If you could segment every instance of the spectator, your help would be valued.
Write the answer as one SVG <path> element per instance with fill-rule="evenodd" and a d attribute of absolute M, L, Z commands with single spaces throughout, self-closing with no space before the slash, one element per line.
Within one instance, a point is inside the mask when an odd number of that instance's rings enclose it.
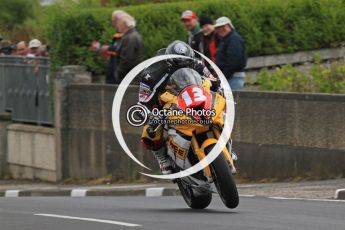
<path fill-rule="evenodd" d="M 220 37 L 215 33 L 215 28 L 212 21 L 210 17 L 206 16 L 200 18 L 200 22 L 201 30 L 203 34 L 203 52 L 208 58 L 214 62 L 216 61 L 216 54 L 218 45 L 220 41 Z"/>
<path fill-rule="evenodd" d="M 27 45 L 25 41 L 21 41 L 17 43 L 17 45 L 15 55 L 23 56 L 27 55 L 28 51 L 28 49 Z"/>
<path fill-rule="evenodd" d="M 0 33 L 0 43 L 3 39 L 3 37 Z"/>
<path fill-rule="evenodd" d="M 27 57 L 37 57 L 41 56 L 41 48 L 42 44 L 38 39 L 34 39 L 29 42 L 29 50 L 27 54 Z"/>
<path fill-rule="evenodd" d="M 140 35 L 135 28 L 136 23 L 134 18 L 126 12 L 121 12 L 118 16 L 115 21 L 115 26 L 117 30 L 123 34 L 120 43 L 118 44 L 116 60 L 115 83 L 120 83 L 121 81 L 131 69 L 141 62 L 143 58 L 143 44 L 142 39 Z"/>
<path fill-rule="evenodd" d="M 115 84 L 116 82 L 115 78 L 116 66 L 116 61 L 118 53 L 119 46 L 121 42 L 122 37 L 122 33 L 116 32 L 113 36 L 112 40 L 110 44 L 111 45 L 104 45 L 100 47 L 100 43 L 96 41 L 95 46 L 97 47 L 93 47 L 94 52 L 95 51 L 99 51 L 102 56 L 109 59 L 106 72 L 106 83 L 109 84 Z M 116 21 L 119 17 L 120 16 L 125 14 L 125 12 L 121 10 L 117 10 L 112 13 L 112 25 L 116 30 Z"/>
<path fill-rule="evenodd" d="M 242 37 L 236 32 L 234 27 L 232 23 L 229 18 L 225 17 L 221 17 L 216 20 L 215 29 L 216 32 L 222 39 L 217 51 L 216 58 L 216 63 L 225 76 L 228 80 L 232 90 L 237 90 L 242 89 L 244 85 L 245 75 L 244 70 L 247 63 L 247 56 L 246 52 L 245 43 Z"/>
<path fill-rule="evenodd" d="M 43 57 L 48 57 L 49 55 L 49 45 L 41 45 L 40 50 L 40 55 Z"/>
<path fill-rule="evenodd" d="M 0 43 L 0 54 L 1 56 L 5 55 L 9 55 L 13 54 L 13 52 L 15 49 L 16 48 L 14 44 L 12 44 L 12 42 L 8 40 L 1 40 Z"/>
<path fill-rule="evenodd" d="M 203 49 L 202 40 L 203 35 L 202 35 L 198 18 L 196 13 L 190 10 L 187 10 L 183 12 L 181 16 L 181 20 L 183 21 L 185 27 L 189 32 L 188 43 L 193 49 L 203 53 Z"/>

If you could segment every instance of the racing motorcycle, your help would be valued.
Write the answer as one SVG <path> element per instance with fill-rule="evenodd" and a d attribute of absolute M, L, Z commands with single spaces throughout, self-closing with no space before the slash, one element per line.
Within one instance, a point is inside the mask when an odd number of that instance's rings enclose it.
<path fill-rule="evenodd" d="M 211 151 L 216 144 L 221 134 L 224 122 L 224 114 L 226 103 L 225 99 L 221 93 L 211 91 L 211 80 L 205 79 L 192 69 L 184 68 L 175 72 L 170 78 L 166 86 L 164 93 L 160 95 L 160 100 L 164 105 L 163 110 L 167 111 L 164 118 L 164 125 L 167 131 L 167 152 L 172 161 L 175 173 L 189 168 L 205 158 Z M 239 197 L 236 185 L 233 176 L 237 172 L 234 163 L 236 156 L 232 151 L 230 143 L 228 143 L 221 153 L 213 162 L 197 173 L 175 180 L 184 199 L 188 206 L 194 209 L 204 209 L 209 205 L 212 199 L 212 193 L 218 193 L 225 206 L 229 208 L 234 208 L 238 206 L 239 201 Z"/>

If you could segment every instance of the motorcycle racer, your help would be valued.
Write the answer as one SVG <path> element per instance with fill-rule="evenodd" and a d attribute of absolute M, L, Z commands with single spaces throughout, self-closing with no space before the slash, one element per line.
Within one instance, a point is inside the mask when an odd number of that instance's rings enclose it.
<path fill-rule="evenodd" d="M 195 57 L 195 53 L 191 47 L 184 42 L 178 40 L 173 42 L 165 49 L 159 51 L 158 55 L 164 54 L 169 55 L 173 54 L 189 57 L 187 58 L 167 58 L 167 59 L 153 64 L 146 68 L 141 74 L 141 78 L 139 88 L 139 100 L 138 104 L 144 106 L 149 115 L 153 109 L 162 107 L 162 103 L 158 97 L 166 90 L 166 85 L 171 75 L 179 69 L 184 68 L 188 68 L 193 69 L 205 78 L 209 79 L 212 85 L 211 89 L 215 91 L 219 90 L 220 86 L 220 81 L 212 75 L 210 71 L 206 67 L 203 62 Z M 163 131 L 163 126 L 152 124 L 147 124 L 144 126 L 141 140 L 146 148 L 152 151 L 159 164 L 162 174 L 168 174 L 172 173 L 172 165 L 166 152 L 166 148 L 164 144 Z M 150 116 L 154 119 L 159 119 L 159 117 Z"/>

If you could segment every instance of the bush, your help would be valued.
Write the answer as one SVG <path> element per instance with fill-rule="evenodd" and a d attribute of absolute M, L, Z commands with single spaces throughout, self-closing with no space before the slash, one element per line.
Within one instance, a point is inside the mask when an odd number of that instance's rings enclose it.
<path fill-rule="evenodd" d="M 161 3 L 174 2 L 185 1 L 189 1 L 187 0 L 104 0 L 110 3 L 107 4 L 119 7 L 120 6 L 140 5 L 144 4 L 153 3 Z M 191 1 L 193 0 L 188 0 Z"/>
<path fill-rule="evenodd" d="M 104 69 L 104 60 L 98 55 L 90 51 L 89 48 L 92 40 L 101 36 L 104 27 L 91 15 L 87 13 L 81 13 L 76 15 L 60 15 L 58 20 L 53 20 L 49 40 L 49 44 L 53 47 L 50 52 L 51 62 L 51 66 L 53 70 L 60 66 L 68 64 L 86 65 L 93 73 L 101 73 Z M 68 29 L 64 28 L 68 25 Z"/>
<path fill-rule="evenodd" d="M 345 94 L 345 63 L 343 62 L 335 63 L 327 67 L 321 64 L 318 58 L 316 58 L 316 63 L 311 67 L 309 71 L 303 72 L 305 71 L 298 70 L 290 65 L 286 65 L 282 67 L 270 72 L 266 70 L 261 71 L 257 76 L 257 81 L 259 85 L 260 90 L 277 91 L 302 92 L 334 93 Z"/>
<path fill-rule="evenodd" d="M 0 34 L 13 41 L 25 40 L 29 39 L 28 32 L 23 25 L 26 21 L 34 19 L 36 15 L 37 11 L 40 7 L 38 1 L 39 0 L 26 1 L 28 0 L 1 0 L 0 14 Z"/>
<path fill-rule="evenodd" d="M 143 36 L 146 57 L 150 57 L 160 48 L 164 47 L 172 41 L 176 39 L 186 40 L 187 34 L 180 20 L 180 13 L 187 9 L 192 9 L 200 15 L 209 15 L 214 19 L 223 15 L 230 16 L 236 28 L 246 41 L 249 56 L 255 56 L 291 52 L 332 46 L 345 40 L 345 28 L 342 24 L 345 20 L 345 4 L 343 0 L 292 0 L 288 1 L 272 0 L 253 1 L 249 0 L 207 0 L 205 1 L 195 1 L 159 4 L 150 4 L 120 8 L 127 11 L 136 18 L 139 31 Z M 49 15 L 47 35 L 52 49 L 52 61 L 58 65 L 73 63 L 86 64 L 93 72 L 99 72 L 104 66 L 99 66 L 101 62 L 87 49 L 93 39 L 99 39 L 104 42 L 109 42 L 114 32 L 110 20 L 111 14 L 114 8 L 98 8 L 91 9 L 71 9 L 67 11 L 58 10 L 58 16 Z"/>
<path fill-rule="evenodd" d="M 10 29 L 17 25 L 19 25 L 23 23 L 27 18 L 33 17 L 34 7 L 34 5 L 38 3 L 34 1 L 20 0 L 1 0 L 0 17 L 0 25 L 1 25 L 7 29 Z"/>

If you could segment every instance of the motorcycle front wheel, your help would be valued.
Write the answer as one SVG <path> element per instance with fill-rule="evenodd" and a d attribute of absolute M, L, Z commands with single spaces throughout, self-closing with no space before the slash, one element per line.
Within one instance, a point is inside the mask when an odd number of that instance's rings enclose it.
<path fill-rule="evenodd" d="M 223 203 L 225 204 L 225 206 L 232 209 L 237 207 L 239 203 L 239 197 L 236 185 L 232 175 L 230 167 L 223 154 L 222 153 L 210 164 L 212 176 L 216 187 L 219 194 Z M 214 146 L 215 145 L 211 145 L 205 148 L 205 153 L 207 154 L 211 151 Z"/>

